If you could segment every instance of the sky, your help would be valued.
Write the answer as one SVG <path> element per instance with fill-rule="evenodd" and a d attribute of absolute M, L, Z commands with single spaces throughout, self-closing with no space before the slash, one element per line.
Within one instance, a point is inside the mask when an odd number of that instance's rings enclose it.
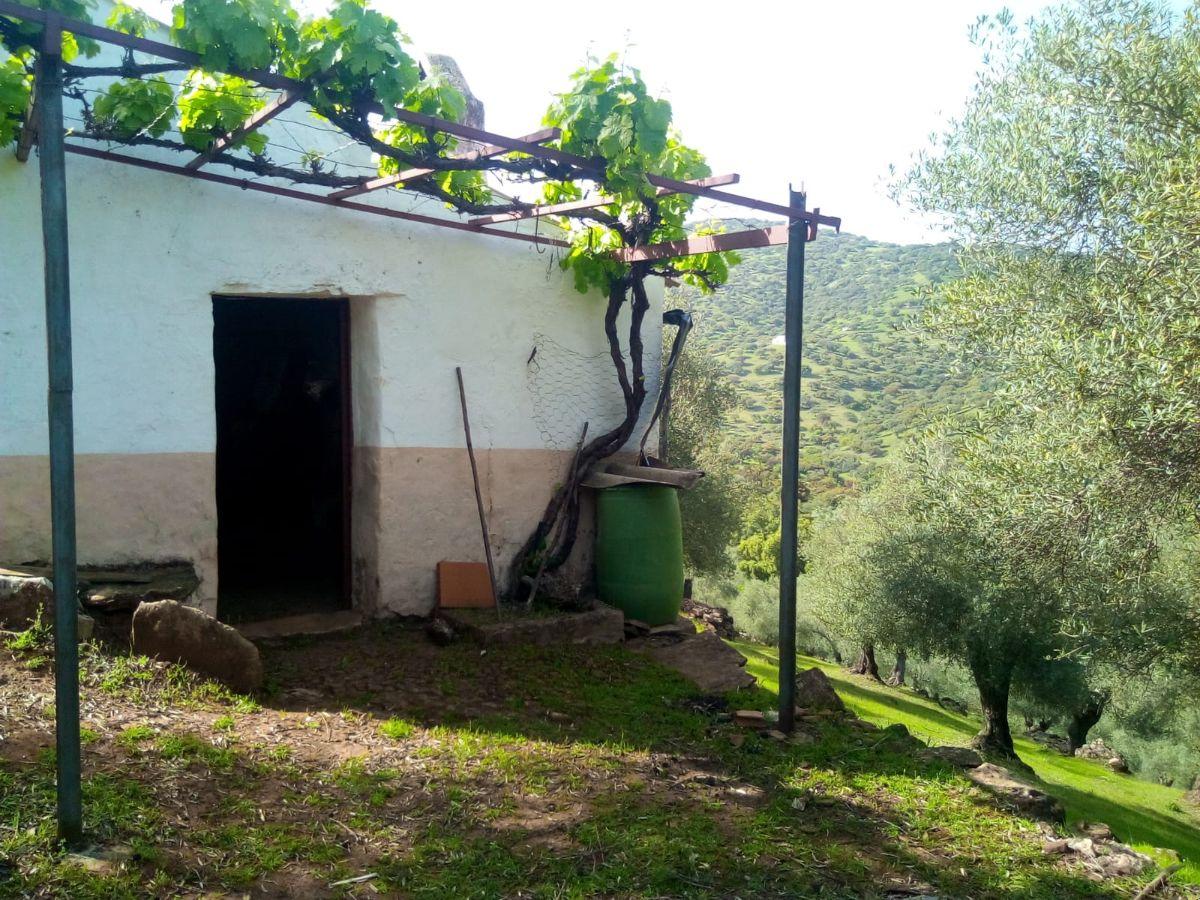
<path fill-rule="evenodd" d="M 980 13 L 996 13 L 1002 0 L 787 0 L 783 2 L 670 2 L 611 0 L 600 6 L 576 2 L 514 7 L 495 3 L 416 4 L 398 0 L 375 0 L 376 6 L 398 20 L 420 50 L 455 56 L 473 91 L 485 103 L 487 129 L 514 136 L 535 130 L 553 92 L 566 88 L 568 76 L 592 54 L 619 52 L 640 69 L 652 90 L 672 101 L 675 122 L 687 143 L 705 152 L 715 173 L 738 172 L 742 177 L 737 192 L 785 204 L 789 183 L 807 188 L 810 205 L 842 218 L 846 230 L 880 240 L 912 242 L 937 238 L 937 228 L 897 207 L 885 192 L 889 164 L 901 169 L 962 106 L 974 79 L 980 56 L 968 39 L 968 29 Z M 1021 21 L 1046 5 L 1040 0 L 1008 0 L 1007 5 Z"/>

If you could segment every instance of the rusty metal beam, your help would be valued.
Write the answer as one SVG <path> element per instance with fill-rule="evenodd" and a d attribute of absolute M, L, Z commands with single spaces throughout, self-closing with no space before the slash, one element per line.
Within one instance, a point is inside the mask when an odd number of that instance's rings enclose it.
<path fill-rule="evenodd" d="M 184 167 L 190 170 L 196 170 L 212 160 L 220 153 L 232 146 L 248 134 L 261 127 L 302 99 L 302 95 L 289 90 L 284 92 L 278 97 L 250 116 L 240 125 L 228 133 L 216 139 L 208 149 L 191 160 Z"/>
<path fill-rule="evenodd" d="M 221 175 L 201 170 L 190 170 L 184 167 L 75 144 L 67 144 L 65 148 L 67 152 L 160 172 L 184 176 L 210 182 L 268 194 L 423 224 L 537 244 L 566 247 L 569 242 L 551 237 L 472 226 L 464 222 L 443 219 L 361 203 L 330 200 L 328 196 Z"/>
<path fill-rule="evenodd" d="M 648 182 L 658 187 L 670 189 L 680 193 L 689 193 L 698 196 L 793 219 L 798 218 L 811 226 L 821 224 L 840 230 L 841 221 L 839 217 L 821 216 L 818 210 L 809 211 L 768 202 L 705 187 L 694 186 L 687 183 L 655 175 L 646 175 Z"/>
<path fill-rule="evenodd" d="M 608 205 L 615 202 L 611 197 L 591 198 L 551 205 L 532 206 L 519 210 L 469 219 L 469 225 L 487 225 L 499 223 L 588 210 Z M 740 179 L 740 175 L 732 173 L 693 180 L 689 180 L 689 184 L 705 187 L 737 183 Z M 660 187 L 656 192 L 656 196 L 670 195 L 676 192 Z"/>
<path fill-rule="evenodd" d="M 328 196 L 334 200 L 340 200 L 427 177 L 440 170 L 426 168 L 413 168 L 398 173 L 369 180 L 358 186 L 333 192 Z M 501 155 L 512 151 L 506 147 L 490 144 L 473 150 L 450 155 L 450 159 L 472 161 Z M 537 144 L 556 139 L 562 135 L 558 128 L 547 128 L 522 137 L 521 141 Z"/>
<path fill-rule="evenodd" d="M 493 144 L 509 151 L 522 152 L 532 157 L 577 167 L 593 174 L 603 173 L 605 164 L 603 160 L 589 159 L 554 148 L 544 147 L 523 139 L 513 138 L 421 113 L 397 108 L 388 110 L 385 115 L 407 123 L 486 144 Z"/>
<path fill-rule="evenodd" d="M 746 249 L 779 245 L 788 243 L 788 226 L 774 226 L 765 228 L 737 232 L 695 236 L 684 239 L 641 247 L 620 249 L 612 252 L 615 258 L 623 262 L 651 261 L 707 253 Z"/>

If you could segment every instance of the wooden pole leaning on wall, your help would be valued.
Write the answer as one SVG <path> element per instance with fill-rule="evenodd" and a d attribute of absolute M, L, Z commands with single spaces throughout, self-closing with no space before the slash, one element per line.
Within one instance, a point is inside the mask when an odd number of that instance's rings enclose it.
<path fill-rule="evenodd" d="M 498 620 L 500 617 L 500 601 L 488 528 L 471 434 L 465 390 L 461 367 L 456 367 L 456 373 L 467 449 L 469 457 L 474 489 L 493 600 Z"/>
<path fill-rule="evenodd" d="M 785 307 L 785 347 L 782 469 L 779 629 L 779 729 L 787 734 L 794 729 L 796 657 L 796 599 L 798 570 L 799 434 L 803 326 L 805 247 L 810 227 L 802 218 L 793 218 L 789 221 Z M 806 194 L 791 190 L 789 206 L 803 210 L 806 202 Z"/>
<path fill-rule="evenodd" d="M 74 475 L 72 350 L 63 112 L 62 31 L 57 21 L 46 22 L 38 71 L 38 141 L 44 257 L 46 334 L 47 340 L 49 451 L 51 491 L 52 563 L 55 604 L 54 630 L 55 648 L 56 766 L 58 833 L 69 847 L 82 845 L 81 772 L 77 622 L 75 490 Z"/>

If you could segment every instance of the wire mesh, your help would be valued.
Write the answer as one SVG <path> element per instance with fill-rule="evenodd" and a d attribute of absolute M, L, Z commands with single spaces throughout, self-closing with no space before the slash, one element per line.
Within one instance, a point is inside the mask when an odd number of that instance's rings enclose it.
<path fill-rule="evenodd" d="M 574 450 L 584 423 L 589 422 L 589 436 L 594 437 L 616 427 L 623 421 L 625 413 L 624 399 L 610 353 L 587 354 L 567 347 L 540 332 L 534 335 L 534 349 L 526 369 L 527 388 L 532 400 L 533 418 L 545 449 Z M 647 379 L 648 397 L 657 398 L 658 374 L 656 370 Z M 644 406 L 642 420 L 646 420 L 648 409 L 654 405 L 651 398 Z M 629 367 L 628 355 L 623 354 Z"/>

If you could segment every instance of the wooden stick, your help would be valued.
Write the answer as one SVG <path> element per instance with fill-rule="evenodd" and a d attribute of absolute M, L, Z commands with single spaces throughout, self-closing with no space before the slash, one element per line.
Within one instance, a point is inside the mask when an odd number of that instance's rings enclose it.
<path fill-rule="evenodd" d="M 1133 900 L 1144 900 L 1152 895 L 1165 886 L 1171 875 L 1182 867 L 1183 863 L 1175 863 L 1167 868 L 1158 876 L 1138 893 L 1134 896 Z"/>
<path fill-rule="evenodd" d="M 465 436 L 472 474 L 474 490 L 478 511 L 491 589 L 498 620 L 500 616 L 499 599 L 493 559 L 485 511 L 480 486 L 469 421 L 467 404 L 461 367 L 455 367 L 458 384 Z"/>
<path fill-rule="evenodd" d="M 526 602 L 527 609 L 532 607 L 549 555 L 550 550 L 556 542 L 557 538 L 565 524 L 566 516 L 565 511 L 560 517 L 552 534 L 548 535 L 548 542 L 532 584 L 529 597 Z M 580 455 L 589 427 L 589 423 L 585 421 L 568 473 L 568 485 L 572 482 L 576 474 Z"/>

